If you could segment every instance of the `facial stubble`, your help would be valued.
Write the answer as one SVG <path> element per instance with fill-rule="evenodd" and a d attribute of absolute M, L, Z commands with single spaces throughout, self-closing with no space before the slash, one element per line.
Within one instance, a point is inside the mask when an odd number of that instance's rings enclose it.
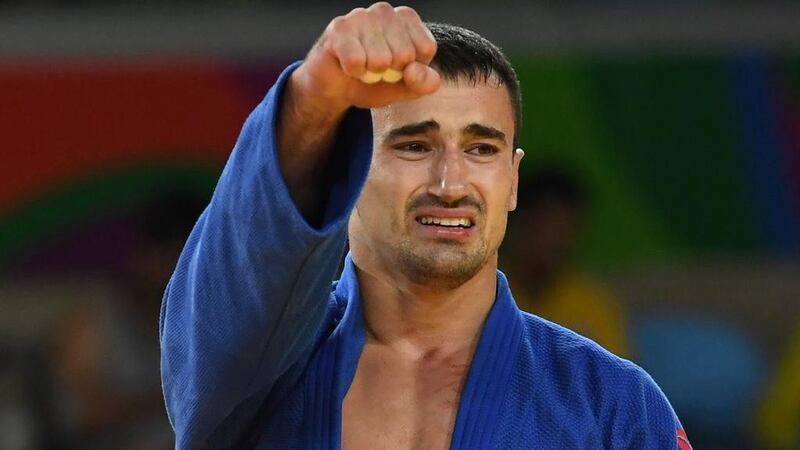
<path fill-rule="evenodd" d="M 396 247 L 396 257 L 401 273 L 413 283 L 428 286 L 434 286 L 444 289 L 453 289 L 463 284 L 475 276 L 487 262 L 488 250 L 488 243 L 485 236 L 480 236 L 474 246 L 466 246 L 459 242 L 449 239 L 437 239 L 431 242 L 421 242 L 405 236 Z"/>

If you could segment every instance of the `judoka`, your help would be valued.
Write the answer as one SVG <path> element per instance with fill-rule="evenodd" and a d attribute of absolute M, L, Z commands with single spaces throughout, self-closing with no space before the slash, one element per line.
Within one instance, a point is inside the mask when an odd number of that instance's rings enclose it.
<path fill-rule="evenodd" d="M 505 276 L 496 269 L 508 214 L 515 209 L 519 166 L 524 153 L 517 145 L 521 116 L 519 84 L 512 66 L 497 47 L 474 32 L 456 26 L 423 22 L 414 9 L 378 3 L 333 19 L 303 61 L 288 67 L 245 123 L 211 201 L 193 229 L 165 294 L 160 321 L 164 394 L 178 449 L 525 449 L 689 449 L 678 418 L 660 389 L 641 368 L 608 352 L 586 338 L 518 309 Z M 348 239 L 349 249 L 339 281 L 334 281 Z"/>

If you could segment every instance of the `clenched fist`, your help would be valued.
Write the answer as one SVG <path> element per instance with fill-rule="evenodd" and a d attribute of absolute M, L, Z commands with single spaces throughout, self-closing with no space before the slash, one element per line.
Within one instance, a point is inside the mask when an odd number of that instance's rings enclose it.
<path fill-rule="evenodd" d="M 436 91 L 442 82 L 439 74 L 429 66 L 436 52 L 436 41 L 414 10 L 404 6 L 393 8 L 389 3 L 381 2 L 366 8 L 356 8 L 346 15 L 334 18 L 327 27 L 293 76 L 306 94 L 317 98 L 333 110 L 340 110 L 355 106 L 362 108 L 372 108 L 384 106 L 398 101 L 416 98 Z"/>

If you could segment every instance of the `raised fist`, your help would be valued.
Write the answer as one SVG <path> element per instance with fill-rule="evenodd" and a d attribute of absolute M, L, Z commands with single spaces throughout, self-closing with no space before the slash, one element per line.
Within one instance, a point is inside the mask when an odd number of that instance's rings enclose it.
<path fill-rule="evenodd" d="M 399 101 L 416 98 L 436 91 L 442 82 L 439 74 L 429 66 L 436 52 L 436 41 L 413 9 L 403 6 L 395 8 L 385 2 L 378 2 L 367 8 L 356 8 L 346 15 L 334 18 L 326 28 L 294 75 L 305 88 L 306 95 L 318 96 L 328 104 L 340 109 L 354 106 L 365 108 L 381 107 Z"/>

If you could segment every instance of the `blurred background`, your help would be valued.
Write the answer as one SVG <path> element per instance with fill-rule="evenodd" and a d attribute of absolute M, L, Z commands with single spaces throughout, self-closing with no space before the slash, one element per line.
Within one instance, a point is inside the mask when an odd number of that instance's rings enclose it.
<path fill-rule="evenodd" d="M 512 217 L 501 261 L 521 306 L 587 335 L 646 368 L 670 398 L 696 449 L 800 449 L 800 4 L 788 1 L 629 1 L 491 2 L 443 0 L 411 3 L 425 19 L 455 23 L 472 28 L 503 47 L 518 70 L 524 95 L 523 161 L 519 209 Z M 100 448 L 163 449 L 172 445 L 159 387 L 157 325 L 161 294 L 188 232 L 207 201 L 245 117 L 288 63 L 301 58 L 331 18 L 366 3 L 327 1 L 194 1 L 0 0 L 0 449 Z"/>

